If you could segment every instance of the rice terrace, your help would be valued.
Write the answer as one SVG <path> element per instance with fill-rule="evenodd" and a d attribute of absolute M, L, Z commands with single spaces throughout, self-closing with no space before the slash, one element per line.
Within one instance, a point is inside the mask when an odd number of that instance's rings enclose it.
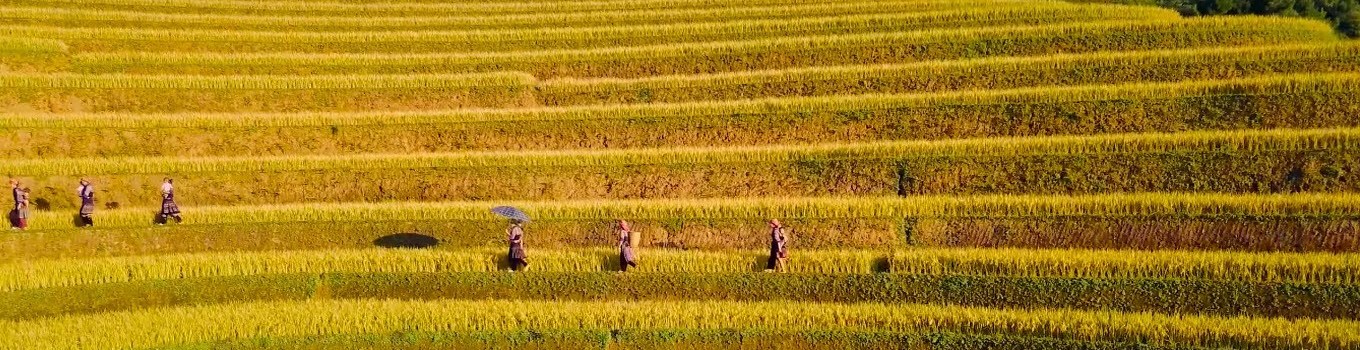
<path fill-rule="evenodd" d="M 1360 40 L 1359 0 L 7 0 L 0 6 L 0 168 L 14 203 L 0 238 L 0 350 L 131 349 L 1073 349 L 1360 349 Z"/>

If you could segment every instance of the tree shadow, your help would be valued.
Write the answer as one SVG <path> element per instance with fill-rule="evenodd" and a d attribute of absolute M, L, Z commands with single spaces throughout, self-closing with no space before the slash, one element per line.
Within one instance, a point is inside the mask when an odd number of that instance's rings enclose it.
<path fill-rule="evenodd" d="M 437 238 L 427 235 L 416 233 L 398 233 L 374 239 L 373 243 L 377 246 L 387 248 L 428 248 L 436 246 L 439 242 Z"/>

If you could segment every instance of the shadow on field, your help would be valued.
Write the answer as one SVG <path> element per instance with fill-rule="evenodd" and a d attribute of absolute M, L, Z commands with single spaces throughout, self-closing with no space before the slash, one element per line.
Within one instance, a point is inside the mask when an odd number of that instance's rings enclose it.
<path fill-rule="evenodd" d="M 373 241 L 374 245 L 387 248 L 428 248 L 436 246 L 439 242 L 437 238 L 427 235 L 416 233 L 399 233 L 378 238 Z"/>

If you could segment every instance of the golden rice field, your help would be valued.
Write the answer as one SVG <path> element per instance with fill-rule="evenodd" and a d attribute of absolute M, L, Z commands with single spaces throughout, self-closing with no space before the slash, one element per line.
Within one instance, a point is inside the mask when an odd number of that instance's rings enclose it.
<path fill-rule="evenodd" d="M 1172 9 L 1090 1 L 1000 0 L 9 0 L 0 5 L 0 174 L 17 183 L 23 202 L 7 208 L 11 229 L 0 234 L 0 349 L 803 349 L 1360 349 L 1360 93 L 1360 43 L 1343 39 L 1326 22 L 1290 17 L 1221 16 L 1183 17 Z M 527 267 L 513 272 L 506 221 L 490 210 L 511 205 L 533 218 L 522 227 Z M 771 218 L 783 222 L 789 257 L 781 269 L 770 269 Z M 164 178 L 171 178 L 181 219 L 161 218 Z M 635 253 L 638 266 L 622 271 L 621 246 Z M 629 220 L 633 237 L 621 241 L 615 220 Z M 81 179 L 92 182 L 92 201 L 78 195 Z"/>

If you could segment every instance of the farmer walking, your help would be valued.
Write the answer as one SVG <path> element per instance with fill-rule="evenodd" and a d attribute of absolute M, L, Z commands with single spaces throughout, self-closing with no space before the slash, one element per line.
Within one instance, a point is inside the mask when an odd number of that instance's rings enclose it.
<path fill-rule="evenodd" d="M 777 272 L 783 272 L 786 270 L 787 250 L 787 238 L 784 232 L 784 228 L 780 222 L 776 219 L 772 219 L 768 223 L 770 227 L 770 247 L 769 256 L 766 269 Z"/>
<path fill-rule="evenodd" d="M 511 225 L 508 230 L 509 252 L 508 254 L 510 271 L 519 271 L 528 266 L 525 249 L 523 243 L 523 238 L 524 232 L 522 226 L 522 221 L 515 219 L 511 219 Z"/>
<path fill-rule="evenodd" d="M 17 218 L 18 224 L 16 229 L 25 230 L 28 228 L 28 219 L 30 215 L 29 208 L 29 195 L 27 190 L 21 192 L 19 201 L 16 206 Z"/>
<path fill-rule="evenodd" d="M 620 264 L 621 272 L 626 272 L 629 267 L 637 267 L 636 256 L 632 244 L 632 237 L 633 233 L 630 229 L 628 221 L 618 220 L 617 224 L 619 234 Z"/>
<path fill-rule="evenodd" d="M 528 215 L 521 210 L 517 208 L 509 206 L 500 206 L 489 209 L 495 214 L 510 220 L 510 226 L 507 230 L 509 249 L 508 256 L 510 271 L 519 271 L 527 267 L 527 257 L 523 243 L 523 224 L 530 221 Z"/>
<path fill-rule="evenodd" d="M 173 179 L 166 177 L 161 187 L 162 197 L 162 206 L 158 218 L 157 225 L 163 225 L 168 222 L 168 218 L 173 217 L 177 223 L 182 223 L 182 219 L 180 215 L 180 211 L 174 198 L 174 192 Z"/>
<path fill-rule="evenodd" d="M 20 211 L 23 207 L 23 201 L 25 201 L 25 193 L 20 189 L 20 185 L 18 181 L 14 179 L 10 179 L 9 184 L 11 188 L 12 198 L 13 203 L 12 210 L 7 213 L 7 218 L 10 223 L 12 229 L 20 229 L 24 227 L 26 223 L 23 220 L 21 215 L 24 215 Z"/>
<path fill-rule="evenodd" d="M 92 216 L 95 210 L 94 189 L 91 183 L 86 179 L 82 178 L 77 193 L 81 201 L 81 206 L 78 213 L 79 215 L 82 227 L 94 226 Z"/>

